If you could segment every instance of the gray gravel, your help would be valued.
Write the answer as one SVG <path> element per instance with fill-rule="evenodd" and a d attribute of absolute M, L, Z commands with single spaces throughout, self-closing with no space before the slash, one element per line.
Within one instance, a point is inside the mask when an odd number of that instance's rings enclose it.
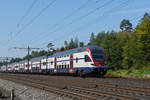
<path fill-rule="evenodd" d="M 133 86 L 137 87 L 146 88 L 150 88 L 150 82 L 149 81 L 147 82 L 143 82 L 133 81 L 125 80 L 121 80 L 117 78 L 116 79 L 106 78 L 93 78 L 95 77 L 89 78 L 91 77 L 83 78 L 77 77 L 67 76 L 63 77 L 65 76 L 53 76 L 54 77 L 57 79 L 62 79 L 73 80 L 77 80 L 89 82 L 98 82 L 108 84 L 112 84 L 125 86 L 129 86 L 133 87 L 131 86 L 135 87 Z M 52 76 L 48 76 L 51 77 L 52 77 Z"/>
<path fill-rule="evenodd" d="M 16 98 L 14 99 L 17 100 L 67 100 L 67 98 L 61 97 L 57 95 L 50 93 L 46 91 L 33 88 L 18 84 L 16 84 L 16 83 L 5 80 L 0 79 L 0 90 L 2 90 L 2 89 L 8 92 L 7 93 L 8 97 L 10 97 L 10 95 L 11 94 L 9 94 L 12 89 L 14 89 Z M 0 97 L 0 100 L 10 100 L 10 98 L 9 99 L 1 99 Z"/>

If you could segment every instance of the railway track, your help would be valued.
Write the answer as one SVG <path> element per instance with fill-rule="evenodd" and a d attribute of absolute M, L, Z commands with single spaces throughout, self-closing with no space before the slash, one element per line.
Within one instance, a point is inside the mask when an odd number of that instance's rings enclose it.
<path fill-rule="evenodd" d="M 54 81 L 58 82 L 58 81 L 65 84 L 71 84 L 76 85 L 81 87 L 92 88 L 96 89 L 97 90 L 102 90 L 110 92 L 118 92 L 122 93 L 126 95 L 133 95 L 139 97 L 143 97 L 141 98 L 145 97 L 149 97 L 150 95 L 150 88 L 144 88 L 133 86 L 135 87 L 127 86 L 119 85 L 109 84 L 97 82 L 89 82 L 85 81 L 71 80 L 66 80 L 60 79 L 62 80 L 57 80 L 56 78 L 52 78 L 50 77 L 49 79 Z M 44 78 L 43 76 L 42 78 Z"/>
<path fill-rule="evenodd" d="M 148 99 L 150 96 L 150 90 L 147 88 L 132 87 L 118 86 L 110 84 L 105 84 L 93 82 L 88 82 L 69 80 L 58 80 L 54 78 L 50 78 L 47 80 L 46 81 L 47 77 L 42 76 L 37 78 L 36 75 L 31 76 L 27 75 L 25 75 L 23 79 L 19 80 L 18 79 L 19 75 L 18 74 L 16 75 L 8 75 L 7 77 L 1 76 L 0 77 L 7 80 L 26 85 L 37 88 L 45 90 L 53 93 L 67 97 L 74 99 L 92 100 L 100 99 L 101 100 L 105 99 L 106 100 L 144 100 L 150 100 Z M 61 82 L 61 86 L 60 84 Z M 118 93 L 119 92 L 121 93 Z"/>
<path fill-rule="evenodd" d="M 47 86 L 43 84 L 33 81 L 26 79 L 28 80 L 23 79 L 19 80 L 21 79 L 18 80 L 18 78 L 14 78 L 10 77 L 4 78 L 0 77 L 1 78 L 5 80 L 11 81 L 17 83 L 28 86 L 40 89 L 45 90 L 49 92 L 63 96 L 74 99 L 83 100 L 95 100 L 97 99 L 91 96 L 87 96 L 82 94 L 76 93 L 70 91 L 64 90 L 66 89 L 62 89 L 59 87 L 60 88 L 56 88 L 52 86 Z"/>

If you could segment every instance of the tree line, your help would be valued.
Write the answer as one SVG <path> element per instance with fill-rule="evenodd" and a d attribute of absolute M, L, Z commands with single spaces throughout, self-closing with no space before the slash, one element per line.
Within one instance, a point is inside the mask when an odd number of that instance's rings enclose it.
<path fill-rule="evenodd" d="M 107 63 L 110 69 L 114 70 L 125 69 L 130 69 L 132 68 L 137 69 L 141 69 L 150 68 L 150 15 L 149 13 L 145 13 L 143 17 L 139 22 L 137 26 L 133 29 L 132 24 L 128 19 L 125 19 L 121 21 L 120 26 L 121 31 L 119 32 L 112 31 L 110 32 L 101 32 L 94 36 L 94 33 L 91 34 L 90 43 L 88 44 L 93 45 L 97 45 L 104 48 L 107 55 Z"/>

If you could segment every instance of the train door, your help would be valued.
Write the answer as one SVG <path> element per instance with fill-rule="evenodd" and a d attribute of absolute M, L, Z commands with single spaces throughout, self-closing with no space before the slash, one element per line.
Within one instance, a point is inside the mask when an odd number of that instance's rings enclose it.
<path fill-rule="evenodd" d="M 25 72 L 25 62 L 23 65 L 24 67 L 24 71 L 22 72 Z"/>
<path fill-rule="evenodd" d="M 40 63 L 39 67 L 40 65 L 40 73 L 42 73 L 41 64 L 41 59 L 39 65 Z"/>
<path fill-rule="evenodd" d="M 32 72 L 32 60 L 31 62 L 31 74 Z"/>
<path fill-rule="evenodd" d="M 46 74 L 48 71 L 48 63 L 47 58 L 45 64 L 46 62 Z"/>
<path fill-rule="evenodd" d="M 70 73 L 71 73 L 75 72 L 73 70 L 73 54 L 71 54 L 70 57 Z"/>
<path fill-rule="evenodd" d="M 55 56 L 54 63 L 54 73 L 58 72 L 57 71 L 57 60 Z"/>

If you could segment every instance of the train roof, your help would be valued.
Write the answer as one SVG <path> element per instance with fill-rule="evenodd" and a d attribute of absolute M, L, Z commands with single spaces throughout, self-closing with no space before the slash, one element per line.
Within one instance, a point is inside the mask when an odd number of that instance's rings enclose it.
<path fill-rule="evenodd" d="M 77 53 L 86 51 L 86 48 L 89 48 L 91 50 L 96 48 L 99 49 L 103 49 L 97 46 L 92 46 L 94 45 L 90 46 L 86 46 L 73 49 L 61 52 L 53 54 L 54 55 L 48 56 L 51 57 L 58 56 L 62 56 L 69 55 L 73 53 Z"/>
<path fill-rule="evenodd" d="M 55 53 L 53 55 L 47 56 L 36 57 L 31 59 L 30 61 L 41 61 L 39 60 L 53 57 L 64 56 L 69 55 L 73 53 L 77 53 L 86 51 L 86 48 L 90 48 L 88 49 L 92 50 L 96 48 L 97 49 L 101 49 L 101 50 L 103 49 L 98 46 L 94 46 L 92 45 L 90 46 L 86 46 L 73 49 L 61 52 Z M 23 60 L 23 61 L 13 63 L 11 64 L 16 64 L 20 63 L 21 64 L 27 62 L 27 60 Z"/>
<path fill-rule="evenodd" d="M 40 57 L 36 57 L 31 59 L 30 61 L 41 61 L 39 60 L 44 59 L 48 57 L 46 56 L 42 56 Z"/>

